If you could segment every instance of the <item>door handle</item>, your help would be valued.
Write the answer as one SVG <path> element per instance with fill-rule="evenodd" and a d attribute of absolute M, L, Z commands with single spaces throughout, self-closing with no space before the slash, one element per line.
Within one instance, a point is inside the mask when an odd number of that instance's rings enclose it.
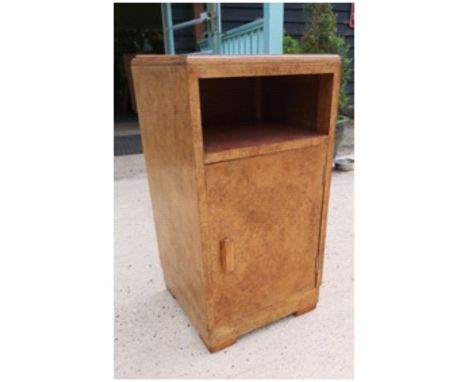
<path fill-rule="evenodd" d="M 235 264 L 234 253 L 234 245 L 233 240 L 228 237 L 226 237 L 221 240 L 220 244 L 221 258 L 221 264 L 224 272 L 228 273 L 234 271 Z"/>

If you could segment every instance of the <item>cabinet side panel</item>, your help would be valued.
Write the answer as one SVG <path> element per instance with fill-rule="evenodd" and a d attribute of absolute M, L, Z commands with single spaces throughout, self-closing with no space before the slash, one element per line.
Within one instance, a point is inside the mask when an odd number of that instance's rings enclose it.
<path fill-rule="evenodd" d="M 206 333 L 206 307 L 205 303 L 203 269 L 201 254 L 200 225 L 198 211 L 198 198 L 191 121 L 188 101 L 187 74 L 184 66 L 144 66 L 134 65 L 132 69 L 134 78 L 140 127 L 151 195 L 154 216 L 158 240 L 160 257 L 165 279 L 167 285 L 201 333 Z"/>
<path fill-rule="evenodd" d="M 329 140 L 327 158 L 325 163 L 325 167 L 323 183 L 324 185 L 321 220 L 319 250 L 319 254 L 317 258 L 316 271 L 317 271 L 316 282 L 317 287 L 321 286 L 324 264 L 324 258 L 327 222 L 330 192 L 332 168 L 335 142 L 335 132 L 338 108 L 340 85 L 341 63 L 332 76 L 320 78 L 319 83 L 317 126 L 319 132 L 327 134 Z"/>

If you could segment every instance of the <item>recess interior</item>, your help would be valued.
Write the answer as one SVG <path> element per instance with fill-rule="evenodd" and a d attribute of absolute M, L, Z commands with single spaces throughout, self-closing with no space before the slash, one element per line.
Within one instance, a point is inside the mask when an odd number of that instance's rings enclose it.
<path fill-rule="evenodd" d="M 318 98 L 322 91 L 321 87 L 332 87 L 333 76 L 329 74 L 306 75 L 220 78 L 199 80 L 203 140 L 205 154 L 209 155 L 221 151 L 272 144 L 279 144 L 290 141 L 308 139 L 315 137 L 319 139 L 329 132 L 317 125 L 324 119 L 319 117 Z"/>

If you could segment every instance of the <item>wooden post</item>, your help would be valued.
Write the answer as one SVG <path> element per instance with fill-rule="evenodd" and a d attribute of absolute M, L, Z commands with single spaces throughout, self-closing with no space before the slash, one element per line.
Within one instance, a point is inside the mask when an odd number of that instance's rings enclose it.
<path fill-rule="evenodd" d="M 205 25 L 203 24 L 199 24 L 195 26 L 195 47 L 197 50 L 197 42 L 203 39 L 204 39 L 205 35 L 204 36 L 205 30 Z M 193 15 L 194 19 L 200 17 L 200 15 L 204 10 L 204 8 L 203 3 L 194 3 L 193 6 Z"/>
<path fill-rule="evenodd" d="M 264 31 L 264 54 L 282 54 L 283 50 L 283 3 L 264 3 L 263 7 Z"/>

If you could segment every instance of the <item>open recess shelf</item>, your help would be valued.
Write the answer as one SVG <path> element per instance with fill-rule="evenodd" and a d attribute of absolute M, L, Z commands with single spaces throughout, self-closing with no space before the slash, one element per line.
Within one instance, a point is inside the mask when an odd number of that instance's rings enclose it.
<path fill-rule="evenodd" d="M 323 111 L 318 106 L 318 98 L 322 92 L 331 87 L 331 76 L 325 74 L 301 75 L 200 79 L 200 95 L 205 164 L 212 163 L 316 145 L 326 144 L 328 131 L 323 131 L 323 126 L 328 126 L 320 115 Z"/>

